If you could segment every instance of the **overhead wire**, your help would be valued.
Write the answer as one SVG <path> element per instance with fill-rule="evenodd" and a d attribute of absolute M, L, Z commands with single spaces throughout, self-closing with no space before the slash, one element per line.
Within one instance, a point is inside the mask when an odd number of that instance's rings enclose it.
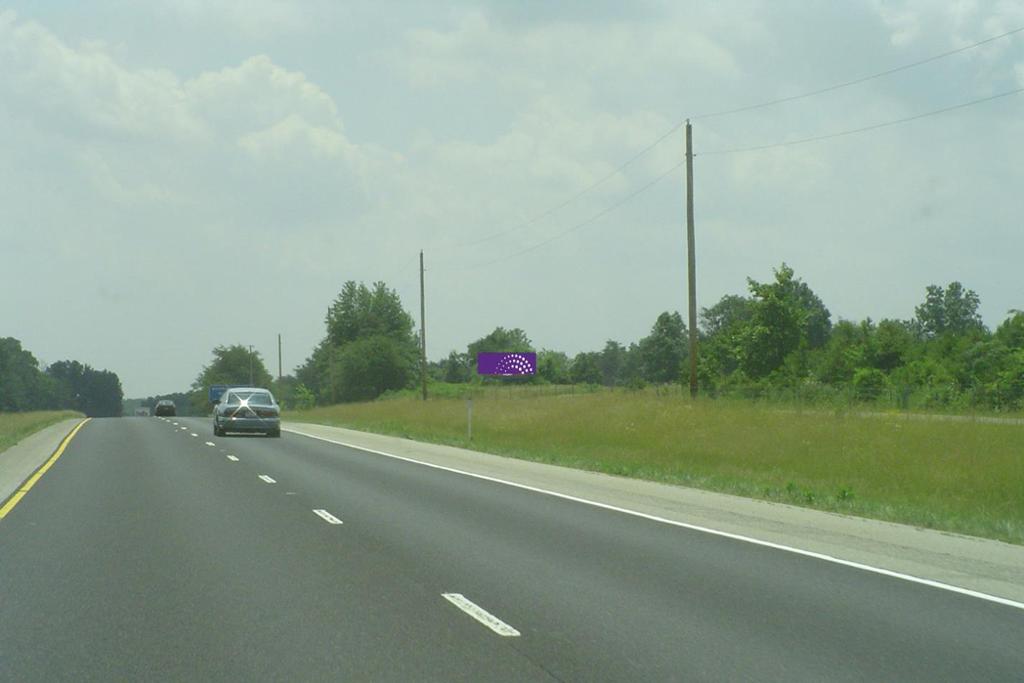
<path fill-rule="evenodd" d="M 990 96 L 969 101 L 903 118 L 892 120 L 858 128 L 782 142 L 748 147 L 726 149 L 708 152 L 695 153 L 694 156 L 708 156 L 732 154 L 759 151 L 814 142 L 856 134 L 896 125 L 968 107 L 1024 92 L 1024 86 Z"/>
<path fill-rule="evenodd" d="M 685 122 L 680 122 L 611 171 L 562 202 L 513 227 L 476 240 L 457 245 L 458 247 L 474 246 L 523 229 L 534 224 L 574 202 L 578 199 L 600 186 L 621 172 L 637 160 L 641 158 L 671 135 L 681 128 Z"/>
<path fill-rule="evenodd" d="M 626 195 L 619 200 L 586 219 L 542 241 L 523 249 L 497 258 L 492 260 L 461 268 L 453 268 L 449 270 L 473 270 L 492 265 L 524 254 L 535 250 L 593 223 L 652 187 L 685 164 L 685 159 L 660 174 L 647 183 Z"/>
<path fill-rule="evenodd" d="M 1024 31 L 1024 26 L 1022 26 L 968 45 L 920 60 L 883 71 L 815 90 L 744 106 L 702 114 L 690 117 L 691 121 L 745 112 L 793 101 L 830 92 L 894 74 L 976 48 L 986 44 Z"/>
<path fill-rule="evenodd" d="M 564 200 L 509 228 L 478 239 L 453 245 L 457 248 L 476 246 L 531 226 L 575 202 L 617 175 L 658 146 L 690 120 L 701 120 L 755 110 L 823 94 L 888 76 L 971 50 L 986 44 L 1024 32 L 1021 26 L 961 47 L 889 69 L 814 90 L 739 107 L 700 114 L 679 121 L 647 145 L 610 171 Z M 772 144 L 699 153 L 700 156 L 722 155 L 757 151 L 807 143 L 866 132 L 960 109 L 1022 92 L 1024 87 L 994 95 L 900 119 L 844 131 Z M 494 264 L 534 250 L 594 222 L 648 189 L 685 163 L 680 162 L 648 183 L 627 195 L 622 200 L 612 204 L 593 216 L 545 240 L 523 250 L 473 266 L 455 269 L 470 270 Z"/>

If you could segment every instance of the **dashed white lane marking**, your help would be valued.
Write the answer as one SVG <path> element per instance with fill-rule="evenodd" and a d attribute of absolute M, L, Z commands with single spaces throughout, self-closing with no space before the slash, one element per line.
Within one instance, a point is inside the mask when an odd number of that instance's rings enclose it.
<path fill-rule="evenodd" d="M 262 474 L 258 477 L 266 483 L 271 484 L 277 483 L 276 482 L 276 480 L 267 475 L 263 474 Z"/>
<path fill-rule="evenodd" d="M 213 447 L 216 445 L 212 442 L 210 441 L 206 441 L 208 442 L 205 442 L 205 445 Z"/>
<path fill-rule="evenodd" d="M 225 457 L 230 460 L 236 462 L 239 460 L 236 456 L 229 454 Z"/>
<path fill-rule="evenodd" d="M 179 424 L 178 422 L 174 422 L 172 423 L 174 426 L 178 426 Z"/>
<path fill-rule="evenodd" d="M 329 523 L 336 525 L 340 525 L 344 523 L 339 519 L 328 512 L 324 509 L 314 509 L 313 512 L 320 517 Z"/>
<path fill-rule="evenodd" d="M 188 428 L 185 426 L 181 426 L 180 429 L 180 430 L 184 431 L 187 431 Z"/>
<path fill-rule="evenodd" d="M 198 434 L 196 433 L 191 433 L 191 436 L 194 437 L 198 437 Z"/>
<path fill-rule="evenodd" d="M 507 637 L 513 637 L 520 636 L 520 632 L 496 617 L 466 598 L 462 594 L 454 593 L 443 593 L 442 596 L 463 611 L 499 635 Z"/>

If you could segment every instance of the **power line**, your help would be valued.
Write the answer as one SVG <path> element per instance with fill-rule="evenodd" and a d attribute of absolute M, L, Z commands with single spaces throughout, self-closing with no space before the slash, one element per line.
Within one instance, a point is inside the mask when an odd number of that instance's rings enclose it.
<path fill-rule="evenodd" d="M 736 108 L 712 112 L 690 117 L 693 120 L 722 116 L 748 111 L 793 101 L 829 92 L 900 72 L 979 47 L 983 45 L 1006 37 L 1024 31 L 1024 27 L 1019 27 L 1004 33 L 990 37 L 975 43 L 894 68 L 804 93 L 771 100 Z"/>
<path fill-rule="evenodd" d="M 904 71 L 970 50 L 1024 31 L 1022 26 L 959 48 L 948 51 L 890 69 L 804 93 L 725 110 L 710 112 L 690 117 L 695 120 L 715 117 L 754 110 L 806 98 L 849 87 Z M 454 245 L 458 248 L 478 245 L 526 228 L 561 210 L 602 185 L 644 156 L 685 125 L 685 119 L 680 121 L 608 173 L 575 193 L 565 200 L 512 227 L 475 240 Z M 806 143 L 865 132 L 951 111 L 1017 93 L 1024 89 L 1019 89 L 902 119 L 845 131 L 774 144 L 706 152 L 701 155 L 719 155 L 754 151 Z M 465 270 L 487 266 L 531 251 L 585 226 L 602 217 L 651 187 L 670 173 L 680 167 L 681 162 L 637 190 L 588 219 L 546 240 L 520 251 L 479 265 L 452 269 Z"/>
<path fill-rule="evenodd" d="M 818 95 L 848 87 L 917 67 L 979 47 L 986 44 L 1024 31 L 1022 26 L 962 47 L 893 68 L 815 90 L 791 96 L 766 101 L 736 108 L 707 113 L 689 117 L 692 120 L 704 119 L 754 110 Z M 603 184 L 648 153 L 677 131 L 685 124 L 685 120 L 681 120 L 649 144 L 601 178 L 580 190 L 567 199 L 512 227 L 476 240 L 455 245 L 457 247 L 474 246 L 520 230 L 536 223 L 571 204 Z"/>
<path fill-rule="evenodd" d="M 603 184 L 650 151 L 671 135 L 681 128 L 684 122 L 680 122 L 667 131 L 654 141 L 645 147 L 607 174 L 562 202 L 513 227 L 476 240 L 457 245 L 459 247 L 474 246 L 522 229 L 530 226 L 574 202 L 586 194 Z"/>
<path fill-rule="evenodd" d="M 538 243 L 511 254 L 507 254 L 492 260 L 462 268 L 454 268 L 450 270 L 473 270 L 495 264 L 535 250 L 580 229 L 593 223 L 652 187 L 685 164 L 685 160 L 680 162 L 663 172 L 647 183 L 585 220 L 575 224 L 569 228 L 558 233 Z"/>
<path fill-rule="evenodd" d="M 976 105 L 982 103 L 1024 92 L 1024 87 L 977 99 L 951 106 L 926 112 L 912 116 L 848 130 L 783 142 L 742 148 L 734 148 L 702 153 L 696 156 L 707 156 L 731 154 L 758 151 L 825 140 L 850 135 L 861 133 L 896 125 Z"/>
<path fill-rule="evenodd" d="M 895 120 L 828 134 L 750 147 L 740 147 L 714 152 L 706 152 L 695 156 L 714 156 L 768 150 L 772 148 L 817 141 L 876 130 L 967 108 L 970 106 L 1024 92 L 1023 87 L 953 105 L 937 110 Z M 633 191 L 622 199 L 606 207 L 589 218 L 555 234 L 546 240 L 511 254 L 507 254 L 495 259 L 460 269 L 472 270 L 501 262 L 534 251 L 592 223 L 615 210 L 652 187 L 685 164 L 684 160 Z"/>

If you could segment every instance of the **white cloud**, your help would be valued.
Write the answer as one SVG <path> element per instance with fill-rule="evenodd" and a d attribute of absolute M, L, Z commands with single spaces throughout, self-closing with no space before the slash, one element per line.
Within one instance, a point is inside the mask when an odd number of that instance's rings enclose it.
<path fill-rule="evenodd" d="M 419 291 L 414 251 L 427 248 L 431 357 L 459 348 L 498 325 L 522 325 L 539 344 L 572 352 L 640 338 L 660 310 L 684 307 L 681 171 L 594 224 L 514 260 L 471 270 L 490 258 L 534 245 L 592 216 L 682 159 L 682 131 L 599 187 L 529 226 L 474 247 L 465 243 L 521 225 L 598 181 L 685 116 L 798 93 L 884 66 L 942 51 L 1015 25 L 1013 3 L 951 9 L 924 2 L 887 3 L 888 19 L 870 4 L 780 11 L 776 3 L 717 4 L 684 14 L 672 2 L 645 14 L 624 5 L 583 22 L 561 7 L 553 19 L 540 10 L 515 20 L 484 10 L 358 9 L 368 20 L 354 28 L 320 6 L 270 2 L 167 5 L 165 53 L 112 23 L 100 36 L 79 36 L 70 19 L 52 28 L 0 12 L 0 200 L 7 214 L 0 230 L 19 233 L 0 254 L 0 276 L 22 281 L 35 277 L 42 258 L 61 278 L 32 288 L 29 305 L 4 300 L 0 317 L 15 329 L 50 330 L 33 312 L 59 306 L 101 308 L 114 292 L 122 301 L 102 314 L 109 332 L 82 314 L 82 333 L 98 350 L 138 343 L 135 359 L 170 339 L 204 363 L 212 345 L 267 334 L 268 319 L 219 310 L 207 287 L 213 275 L 239 263 L 259 270 L 266 305 L 302 360 L 322 333 L 322 311 L 346 279 L 387 279 L 412 306 Z M 1005 309 L 1010 294 L 982 282 L 1021 245 L 1009 197 L 1022 180 L 1006 141 L 1020 136 L 1009 98 L 997 103 L 866 135 L 748 155 L 697 157 L 697 198 L 700 305 L 743 288 L 745 275 L 762 279 L 786 259 L 839 316 L 908 316 L 925 283 L 958 278 Z M 961 87 L 983 92 L 993 75 L 1024 83 L 1024 68 L 1006 56 L 1016 39 L 981 59 L 968 55 L 894 78 L 747 114 L 695 121 L 697 153 L 787 140 L 880 122 L 945 105 Z M 124 378 L 130 394 L 181 388 L 199 367 L 140 369 L 173 379 Z M 227 36 L 228 48 L 212 40 L 179 61 L 167 55 L 197 36 Z M 971 254 L 994 244 L 988 223 L 1004 235 L 983 269 L 972 266 Z M 79 355 L 75 348 L 45 348 L 26 338 L 26 345 L 51 358 Z M 171 305 L 152 306 L 150 291 L 169 290 Z M 153 17 L 140 9 L 132 17 L 136 27 Z M 108 360 L 81 359 L 117 369 L 114 350 Z M 966 223 L 978 226 L 969 239 L 959 237 Z M 511 286 L 516 300 L 495 308 Z"/>
<path fill-rule="evenodd" d="M 612 74 L 619 79 L 660 79 L 662 75 L 686 69 L 698 69 L 713 78 L 736 78 L 739 67 L 730 51 L 704 33 L 693 29 L 691 23 L 651 21 L 647 23 L 609 22 L 598 24 L 575 24 L 564 22 L 526 26 L 517 30 L 492 23 L 481 10 L 464 13 L 451 30 L 415 29 L 406 32 L 407 44 L 392 60 L 415 87 L 435 87 L 456 82 L 471 83 L 500 83 L 507 86 L 538 91 L 568 84 L 584 85 Z"/>

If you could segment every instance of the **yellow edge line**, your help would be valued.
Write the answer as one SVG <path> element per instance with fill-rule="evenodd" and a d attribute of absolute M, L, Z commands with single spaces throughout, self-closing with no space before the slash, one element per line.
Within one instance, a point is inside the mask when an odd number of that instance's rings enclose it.
<path fill-rule="evenodd" d="M 21 499 L 36 483 L 62 454 L 71 440 L 77 433 L 91 418 L 86 418 L 75 427 L 63 440 L 58 447 L 46 462 L 36 470 L 34 474 L 25 481 L 22 485 L 6 502 L 0 509 L 0 519 L 2 519 L 14 508 Z"/>

